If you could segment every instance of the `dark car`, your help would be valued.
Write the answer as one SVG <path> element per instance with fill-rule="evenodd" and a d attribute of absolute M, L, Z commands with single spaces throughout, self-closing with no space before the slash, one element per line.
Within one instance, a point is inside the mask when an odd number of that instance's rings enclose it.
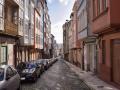
<path fill-rule="evenodd" d="M 52 64 L 52 59 L 47 59 L 48 65 L 48 67 L 52 66 L 53 62 Z"/>
<path fill-rule="evenodd" d="M 42 61 L 44 65 L 44 69 L 47 70 L 49 66 L 48 67 L 48 63 L 46 59 L 45 59 Z"/>
<path fill-rule="evenodd" d="M 39 76 L 40 78 L 40 68 L 37 64 L 33 63 L 25 63 L 25 66 L 21 72 L 20 71 L 21 80 L 29 80 L 36 81 Z"/>
<path fill-rule="evenodd" d="M 41 70 L 41 75 L 44 71 L 44 64 L 42 58 L 41 60 L 37 60 L 36 63 L 41 69 L 40 72 Z"/>
<path fill-rule="evenodd" d="M 22 71 L 26 68 L 26 63 L 24 62 L 22 62 L 18 64 L 16 68 L 19 74 L 21 75 Z"/>

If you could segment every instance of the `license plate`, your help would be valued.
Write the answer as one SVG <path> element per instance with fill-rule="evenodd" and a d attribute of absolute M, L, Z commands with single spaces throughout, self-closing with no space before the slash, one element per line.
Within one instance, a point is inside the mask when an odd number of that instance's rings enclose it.
<path fill-rule="evenodd" d="M 21 80 L 25 80 L 24 76 L 22 79 L 21 77 Z"/>

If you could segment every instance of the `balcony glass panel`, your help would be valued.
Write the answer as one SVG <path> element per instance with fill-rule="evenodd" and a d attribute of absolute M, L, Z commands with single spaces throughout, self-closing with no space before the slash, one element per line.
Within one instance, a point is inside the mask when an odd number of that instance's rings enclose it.
<path fill-rule="evenodd" d="M 0 30 L 4 30 L 4 19 L 2 18 L 0 18 Z"/>
<path fill-rule="evenodd" d="M 80 32 L 78 37 L 79 39 L 83 39 L 87 37 L 87 29 L 84 30 Z"/>
<path fill-rule="evenodd" d="M 4 0 L 0 0 L 0 30 L 4 30 L 4 8 L 3 10 L 4 4 Z"/>

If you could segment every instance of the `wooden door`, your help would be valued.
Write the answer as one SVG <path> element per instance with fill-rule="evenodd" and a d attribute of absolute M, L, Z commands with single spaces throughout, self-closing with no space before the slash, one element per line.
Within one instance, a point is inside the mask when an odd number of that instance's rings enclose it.
<path fill-rule="evenodd" d="M 116 39 L 118 40 L 113 40 L 113 44 L 112 42 L 113 48 L 113 53 L 112 51 L 113 54 L 113 58 L 112 56 L 113 60 L 113 81 L 118 84 L 120 84 L 120 39 Z"/>

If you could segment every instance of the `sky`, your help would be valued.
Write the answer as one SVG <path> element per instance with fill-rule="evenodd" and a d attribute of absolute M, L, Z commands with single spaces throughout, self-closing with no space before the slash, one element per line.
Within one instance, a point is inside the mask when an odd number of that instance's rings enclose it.
<path fill-rule="evenodd" d="M 55 37 L 55 41 L 56 39 L 57 43 L 63 43 L 63 31 L 62 26 L 65 22 L 65 21 L 70 19 L 70 15 L 72 11 L 73 3 L 74 5 L 74 0 L 47 0 L 49 11 L 51 22 L 51 32 Z"/>

